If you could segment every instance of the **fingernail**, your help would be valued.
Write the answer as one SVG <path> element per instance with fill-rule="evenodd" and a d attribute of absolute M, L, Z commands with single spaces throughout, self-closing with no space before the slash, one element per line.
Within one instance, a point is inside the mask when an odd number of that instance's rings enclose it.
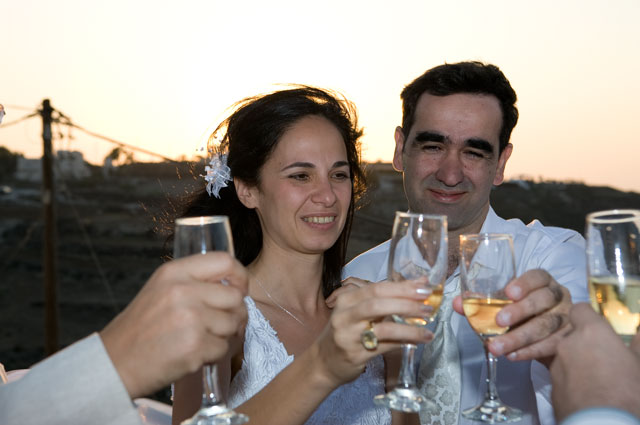
<path fill-rule="evenodd" d="M 495 353 L 497 356 L 502 355 L 504 348 L 504 344 L 498 341 L 491 341 L 490 344 L 492 349 L 491 351 Z"/>
<path fill-rule="evenodd" d="M 509 291 L 511 296 L 514 298 L 519 299 L 522 293 L 522 290 L 519 286 L 515 285 L 511 287 Z"/>
<path fill-rule="evenodd" d="M 518 359 L 516 358 L 518 357 L 516 352 L 513 352 L 507 355 L 507 357 L 508 359 L 513 361 Z"/>
<path fill-rule="evenodd" d="M 496 319 L 496 323 L 501 326 L 510 326 L 510 324 L 511 314 L 507 311 L 501 311 L 497 314 Z"/>
<path fill-rule="evenodd" d="M 430 341 L 432 340 L 434 335 L 433 334 L 432 332 L 426 329 L 423 329 L 424 336 L 424 340 L 426 341 Z"/>
<path fill-rule="evenodd" d="M 416 293 L 419 295 L 425 296 L 429 296 L 431 294 L 431 290 L 430 290 L 426 288 L 421 287 L 416 289 Z"/>
<path fill-rule="evenodd" d="M 420 309 L 422 312 L 429 313 L 429 314 L 433 312 L 433 308 L 432 306 L 423 304 L 424 305 L 421 305 Z"/>

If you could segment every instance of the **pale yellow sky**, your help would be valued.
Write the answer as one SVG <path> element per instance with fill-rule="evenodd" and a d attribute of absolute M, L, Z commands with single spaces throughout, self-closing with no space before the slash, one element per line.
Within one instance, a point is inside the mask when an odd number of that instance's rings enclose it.
<path fill-rule="evenodd" d="M 283 83 L 302 83 L 338 89 L 356 103 L 364 129 L 364 159 L 390 161 L 393 148 L 393 130 L 402 117 L 399 94 L 404 85 L 433 65 L 471 59 L 494 63 L 505 72 L 519 96 L 520 121 L 513 134 L 514 153 L 507 167 L 507 177 L 524 175 L 536 178 L 579 181 L 640 192 L 640 175 L 636 172 L 640 151 L 640 122 L 635 101 L 640 97 L 640 24 L 640 4 L 637 0 L 513 1 L 370 1 L 331 1 L 309 3 L 298 1 L 164 1 L 0 0 L 0 101 L 7 109 L 4 125 L 28 113 L 11 105 L 35 108 L 45 97 L 81 127 L 171 157 L 195 154 L 209 128 L 225 117 L 225 108 L 245 96 L 276 89 Z M 41 156 L 40 123 L 34 119 L 0 130 L 0 144 L 31 157 Z M 114 146 L 73 130 L 74 139 L 56 142 L 56 148 L 82 150 L 88 160 L 99 163 Z"/>

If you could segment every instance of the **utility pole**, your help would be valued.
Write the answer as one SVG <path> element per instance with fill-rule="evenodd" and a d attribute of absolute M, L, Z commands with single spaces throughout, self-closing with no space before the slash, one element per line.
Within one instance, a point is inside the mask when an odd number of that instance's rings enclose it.
<path fill-rule="evenodd" d="M 53 166 L 52 132 L 51 128 L 53 107 L 52 109 L 49 99 L 44 99 L 40 113 L 43 121 L 43 154 L 42 161 L 43 183 L 43 191 L 42 198 L 44 218 L 44 256 L 43 260 L 44 272 L 44 301 L 45 313 L 44 317 L 45 335 L 44 349 L 46 357 L 58 351 L 58 314 L 57 289 L 56 242 L 55 201 Z"/>

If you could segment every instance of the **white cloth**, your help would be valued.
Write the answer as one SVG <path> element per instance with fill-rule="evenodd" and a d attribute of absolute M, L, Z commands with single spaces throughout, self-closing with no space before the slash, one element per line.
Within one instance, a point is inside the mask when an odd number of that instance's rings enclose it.
<path fill-rule="evenodd" d="M 516 272 L 518 276 L 528 270 L 540 268 L 546 270 L 561 284 L 569 289 L 574 303 L 588 301 L 584 240 L 577 232 L 571 230 L 544 226 L 536 220 L 528 225 L 517 219 L 506 220 L 499 218 L 491 207 L 480 232 L 507 233 L 513 236 L 516 261 Z M 498 361 L 498 393 L 504 402 L 520 409 L 528 414 L 519 424 L 539 424 L 547 425 L 555 423 L 551 402 L 549 373 L 546 368 L 536 361 L 512 362 L 503 357 Z M 473 331 L 464 317 L 453 313 L 451 324 L 457 339 L 462 368 L 461 373 L 461 410 L 478 405 L 482 400 L 485 392 L 486 366 L 483 348 L 479 338 Z M 387 279 L 387 269 L 389 240 L 357 257 L 344 268 L 343 277 L 353 276 L 376 282 Z M 454 291 L 459 285 L 460 272 L 458 268 L 446 281 L 444 292 Z M 458 424 L 475 424 L 460 416 Z"/>
<path fill-rule="evenodd" d="M 0 424 L 7 425 L 58 425 L 90 424 L 107 425 L 140 425 L 141 421 L 138 412 L 133 404 L 98 335 L 94 334 L 72 345 L 37 364 L 19 380 L 0 386 Z"/>
<path fill-rule="evenodd" d="M 240 370 L 231 382 L 229 394 L 229 405 L 234 408 L 245 402 L 267 385 L 274 377 L 294 360 L 294 355 L 289 355 L 274 330 L 250 297 L 244 297 L 248 312 L 248 321 L 245 332 L 244 359 Z M 383 425 L 392 423 L 389 409 L 376 407 L 373 403 L 373 396 L 384 393 L 384 361 L 380 355 L 368 363 L 364 373 L 354 380 L 337 388 L 328 396 L 307 421 L 306 424 L 342 424 Z"/>
<path fill-rule="evenodd" d="M 636 425 L 640 425 L 640 419 L 625 411 L 618 409 L 607 407 L 597 407 L 583 410 L 576 412 L 565 419 L 561 425 Z"/>

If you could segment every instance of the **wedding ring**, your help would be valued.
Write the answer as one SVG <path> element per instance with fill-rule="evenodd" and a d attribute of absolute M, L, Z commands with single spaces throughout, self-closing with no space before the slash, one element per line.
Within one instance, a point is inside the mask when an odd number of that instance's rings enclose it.
<path fill-rule="evenodd" d="M 365 349 L 371 351 L 376 349 L 378 345 L 378 339 L 373 329 L 373 323 L 369 321 L 368 327 L 364 330 L 362 332 L 360 336 L 360 340 L 362 344 Z"/>

